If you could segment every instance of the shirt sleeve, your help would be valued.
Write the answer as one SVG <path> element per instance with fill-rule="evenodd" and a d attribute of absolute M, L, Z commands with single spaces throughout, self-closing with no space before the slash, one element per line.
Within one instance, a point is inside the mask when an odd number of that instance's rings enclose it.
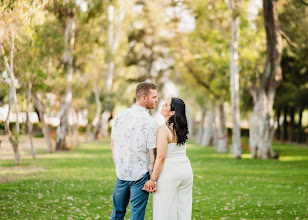
<path fill-rule="evenodd" d="M 147 137 L 147 149 L 152 149 L 156 148 L 157 137 L 158 125 L 156 121 L 153 121 L 153 123 L 151 123 L 151 127 L 149 129 Z"/>
<path fill-rule="evenodd" d="M 113 123 L 111 131 L 111 138 L 114 139 L 115 139 L 115 138 L 117 134 L 117 129 L 118 131 L 117 127 L 118 129 L 119 119 L 119 115 L 117 115 L 114 120 Z"/>

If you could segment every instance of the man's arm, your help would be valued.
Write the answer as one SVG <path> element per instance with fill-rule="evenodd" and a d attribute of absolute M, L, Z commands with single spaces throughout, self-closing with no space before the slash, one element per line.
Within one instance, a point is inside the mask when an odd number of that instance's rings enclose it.
<path fill-rule="evenodd" d="M 155 149 L 156 148 L 150 150 L 150 157 L 149 172 L 151 176 L 154 167 L 155 157 Z"/>
<path fill-rule="evenodd" d="M 114 140 L 115 139 L 111 138 L 111 145 L 112 157 L 114 161 Z"/>

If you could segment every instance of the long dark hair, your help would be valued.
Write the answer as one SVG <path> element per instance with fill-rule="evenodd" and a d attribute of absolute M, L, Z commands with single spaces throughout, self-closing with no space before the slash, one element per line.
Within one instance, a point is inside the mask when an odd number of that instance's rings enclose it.
<path fill-rule="evenodd" d="M 170 117 L 168 122 L 167 123 L 168 125 L 173 124 L 173 131 L 175 131 L 177 136 L 177 145 L 181 144 L 185 144 L 187 139 L 188 139 L 187 134 L 189 133 L 188 128 L 187 120 L 186 115 L 185 104 L 183 100 L 182 99 L 173 97 L 171 100 L 171 111 L 175 111 L 175 114 L 171 117 Z"/>

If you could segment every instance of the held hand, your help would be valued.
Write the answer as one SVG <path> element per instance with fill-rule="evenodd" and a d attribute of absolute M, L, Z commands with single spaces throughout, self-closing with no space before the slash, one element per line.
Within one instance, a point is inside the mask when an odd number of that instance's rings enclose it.
<path fill-rule="evenodd" d="M 152 193 L 156 191 L 157 190 L 156 183 L 156 182 L 150 179 L 150 180 L 147 181 L 142 189 L 143 190 L 148 191 L 146 192 Z"/>

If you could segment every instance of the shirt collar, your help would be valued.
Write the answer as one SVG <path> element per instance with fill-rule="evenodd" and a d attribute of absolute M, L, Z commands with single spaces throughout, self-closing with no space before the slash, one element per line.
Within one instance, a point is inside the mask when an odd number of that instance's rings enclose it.
<path fill-rule="evenodd" d="M 143 107 L 135 104 L 134 103 L 133 108 L 137 109 L 141 111 L 148 112 L 147 109 L 146 109 Z"/>

